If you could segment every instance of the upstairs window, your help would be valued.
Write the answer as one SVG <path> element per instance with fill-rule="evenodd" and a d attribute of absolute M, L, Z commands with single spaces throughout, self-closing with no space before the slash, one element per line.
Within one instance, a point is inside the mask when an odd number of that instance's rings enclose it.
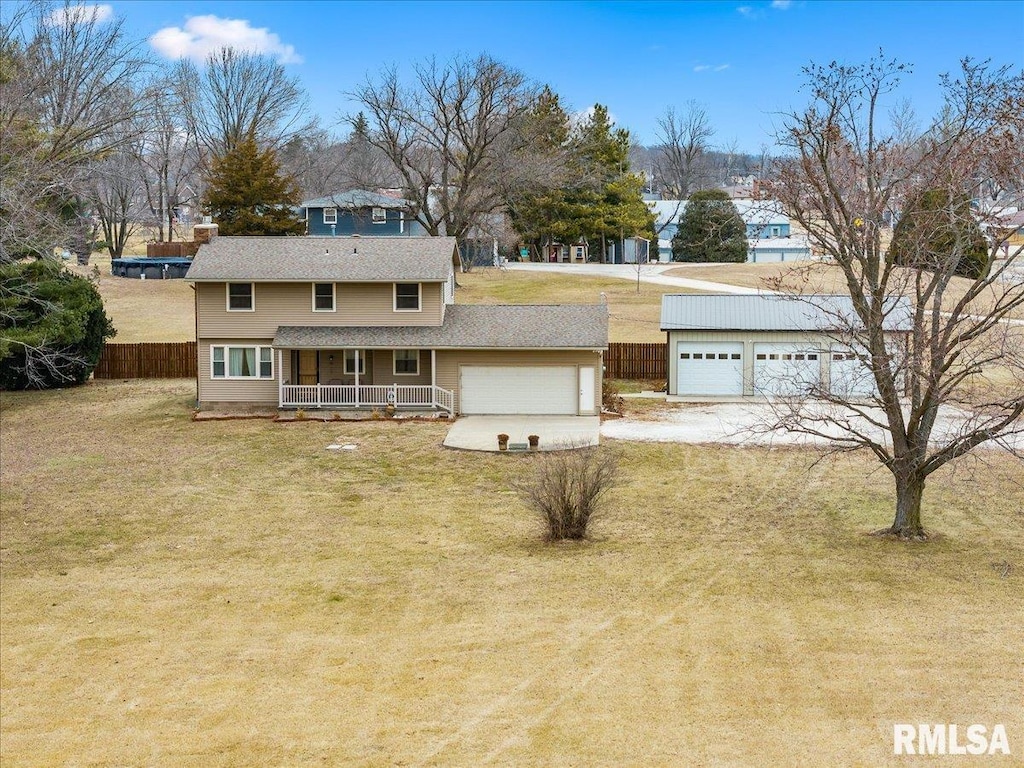
<path fill-rule="evenodd" d="M 254 311 L 254 289 L 252 283 L 227 283 L 227 311 Z"/>
<path fill-rule="evenodd" d="M 337 209 L 332 207 L 333 208 L 323 208 L 323 223 L 328 225 L 337 224 Z"/>
<path fill-rule="evenodd" d="M 394 290 L 394 311 L 420 311 L 421 305 L 421 291 L 419 283 L 396 283 Z"/>
<path fill-rule="evenodd" d="M 387 222 L 386 209 L 379 207 L 372 207 L 371 215 L 373 224 L 383 224 Z"/>
<path fill-rule="evenodd" d="M 336 308 L 335 301 L 335 283 L 313 283 L 313 312 L 334 312 Z"/>

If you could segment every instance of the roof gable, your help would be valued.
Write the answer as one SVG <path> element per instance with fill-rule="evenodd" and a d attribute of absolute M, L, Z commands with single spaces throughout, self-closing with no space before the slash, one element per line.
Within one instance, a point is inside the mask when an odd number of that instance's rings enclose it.
<path fill-rule="evenodd" d="M 303 208 L 327 208 L 354 209 L 374 207 L 409 210 L 412 204 L 407 200 L 364 190 L 350 190 L 303 201 L 299 206 Z"/>

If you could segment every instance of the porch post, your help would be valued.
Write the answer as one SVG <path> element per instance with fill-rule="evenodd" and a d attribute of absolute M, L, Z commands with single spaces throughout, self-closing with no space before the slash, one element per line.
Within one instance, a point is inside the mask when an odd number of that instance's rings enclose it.
<path fill-rule="evenodd" d="M 358 349 L 354 349 L 355 381 L 355 389 L 354 402 L 357 409 L 360 405 L 360 377 L 359 373 L 360 367 L 360 350 Z"/>
<path fill-rule="evenodd" d="M 283 388 L 284 384 L 283 371 L 283 351 L 279 348 L 277 351 L 277 374 L 279 390 L 279 408 L 283 407 Z"/>
<path fill-rule="evenodd" d="M 430 349 L 431 371 L 431 391 L 432 407 L 436 408 L 438 406 L 436 394 L 436 349 Z"/>

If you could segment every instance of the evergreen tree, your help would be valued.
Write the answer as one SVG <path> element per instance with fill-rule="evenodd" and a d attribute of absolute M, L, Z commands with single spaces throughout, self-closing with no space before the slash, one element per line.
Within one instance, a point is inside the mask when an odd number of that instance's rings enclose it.
<path fill-rule="evenodd" d="M 300 194 L 292 180 L 282 174 L 273 149 L 260 150 L 254 138 L 250 135 L 222 156 L 214 158 L 207 182 L 208 186 L 204 201 L 204 210 L 212 216 L 222 235 L 277 235 L 302 234 L 305 227 L 294 211 L 301 203 Z"/>
<path fill-rule="evenodd" d="M 902 217 L 894 229 L 890 255 L 895 264 L 940 271 L 951 268 L 954 274 L 973 279 L 983 276 L 987 269 L 989 260 L 988 245 L 971 209 L 969 198 L 964 193 L 953 199 L 948 190 L 934 189 L 924 191 L 909 200 Z"/>
<path fill-rule="evenodd" d="M 747 260 L 748 246 L 746 227 L 735 206 L 725 191 L 715 189 L 695 192 L 690 197 L 683 213 L 680 217 L 677 231 L 672 240 L 672 261 L 712 263 L 730 262 L 741 263 Z"/>
<path fill-rule="evenodd" d="M 67 271 L 60 262 L 50 257 L 31 261 L 10 262 L 0 265 L 0 389 L 41 389 L 77 385 L 86 381 L 97 363 L 106 339 L 116 333 L 105 312 L 99 292 L 92 281 Z"/>

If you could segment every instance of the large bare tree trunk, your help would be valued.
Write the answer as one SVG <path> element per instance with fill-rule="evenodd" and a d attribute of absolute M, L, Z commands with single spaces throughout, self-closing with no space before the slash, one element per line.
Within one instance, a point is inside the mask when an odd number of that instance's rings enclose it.
<path fill-rule="evenodd" d="M 921 521 L 921 509 L 925 480 L 915 475 L 904 476 L 896 475 L 896 509 L 894 521 L 891 527 L 887 532 L 904 539 L 917 538 L 924 538 L 925 534 Z"/>

